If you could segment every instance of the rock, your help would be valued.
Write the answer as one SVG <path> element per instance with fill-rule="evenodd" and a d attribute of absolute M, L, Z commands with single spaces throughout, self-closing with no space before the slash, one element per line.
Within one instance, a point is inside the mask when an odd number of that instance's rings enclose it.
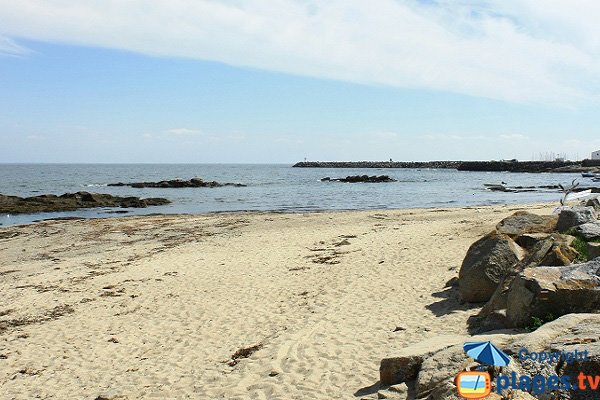
<path fill-rule="evenodd" d="M 572 228 L 569 232 L 577 236 L 582 238 L 587 241 L 600 238 L 600 221 L 594 221 L 596 222 L 591 222 L 580 225 Z"/>
<path fill-rule="evenodd" d="M 600 212 L 600 202 L 598 198 L 593 198 L 595 199 L 590 199 L 586 201 L 585 206 L 594 208 L 594 209 L 597 213 Z"/>
<path fill-rule="evenodd" d="M 572 236 L 555 233 L 540 240 L 530 249 L 528 254 L 522 261 L 517 269 L 520 270 L 533 267 L 542 266 L 563 266 L 571 264 L 578 254 L 576 250 L 570 246 L 575 238 Z"/>
<path fill-rule="evenodd" d="M 501 279 L 514 269 L 515 265 L 523 258 L 524 253 L 523 249 L 519 246 L 508 236 L 496 232 L 492 232 L 476 242 L 470 247 L 462 264 L 459 274 L 459 290 L 463 300 L 469 302 L 483 302 L 489 300 Z"/>
<path fill-rule="evenodd" d="M 584 224 L 597 221 L 597 215 L 593 207 L 579 206 L 573 206 L 575 207 L 565 208 L 560 212 L 557 224 L 557 231 L 564 232 L 571 228 Z"/>
<path fill-rule="evenodd" d="M 520 246 L 529 251 L 540 241 L 551 235 L 547 233 L 527 233 L 519 236 L 514 241 Z"/>
<path fill-rule="evenodd" d="M 379 371 L 381 384 L 386 385 L 391 385 L 415 380 L 424 359 L 439 350 L 459 343 L 464 340 L 464 336 L 453 335 L 439 336 L 435 340 L 429 341 L 427 340 L 417 344 L 405 348 L 398 352 L 396 356 L 382 359 Z"/>
<path fill-rule="evenodd" d="M 221 183 L 214 181 L 204 181 L 200 178 L 196 177 L 189 180 L 176 179 L 172 180 L 167 180 L 155 182 L 144 182 L 122 183 L 123 182 L 107 184 L 110 186 L 129 186 L 135 188 L 189 188 L 208 187 L 210 188 L 227 186 L 244 187 L 247 185 L 236 183 Z"/>
<path fill-rule="evenodd" d="M 555 317 L 575 312 L 595 312 L 600 310 L 600 260 L 594 260 L 583 264 L 561 267 L 544 267 L 528 268 L 516 276 L 507 292 L 506 311 L 507 324 L 512 327 L 524 327 L 531 323 L 533 317 L 543 317 L 550 314 Z"/>
<path fill-rule="evenodd" d="M 588 255 L 589 260 L 592 260 L 598 257 L 600 257 L 600 243 L 599 243 L 589 242 L 591 243 L 587 243 L 587 247 Z"/>
<path fill-rule="evenodd" d="M 353 176 L 348 176 L 344 178 L 334 178 L 326 177 L 321 179 L 321 181 L 326 182 L 332 182 L 332 181 L 348 183 L 379 183 L 392 182 L 396 182 L 396 180 L 386 175 L 377 176 L 359 175 Z"/>
<path fill-rule="evenodd" d="M 59 196 L 49 194 L 25 198 L 14 196 L 8 196 L 0 194 L 0 213 L 13 214 L 65 211 L 72 211 L 83 208 L 111 207 L 134 208 L 144 208 L 150 206 L 169 204 L 169 200 L 162 198 L 151 198 L 143 199 L 136 197 L 127 197 L 113 196 L 109 194 L 81 192 L 67 193 Z"/>
<path fill-rule="evenodd" d="M 408 399 L 409 395 L 409 387 L 404 383 L 399 384 L 390 386 L 386 389 L 380 390 L 378 392 L 378 399 L 391 399 L 404 400 Z"/>
<path fill-rule="evenodd" d="M 600 367 L 600 314 L 568 314 L 544 325 L 535 331 L 527 334 L 513 331 L 499 331 L 464 338 L 454 345 L 436 350 L 429 354 L 425 355 L 415 382 L 406 384 L 409 394 L 413 387 L 416 392 L 411 398 L 419 398 L 431 400 L 441 400 L 460 399 L 454 383 L 456 375 L 462 371 L 475 369 L 480 365 L 465 354 L 463 348 L 463 342 L 480 342 L 491 341 L 512 358 L 508 365 L 501 368 L 490 367 L 484 368 L 492 375 L 492 392 L 488 398 L 500 400 L 563 399 L 596 398 L 594 392 L 536 392 L 528 393 L 508 387 L 498 392 L 496 377 L 500 374 L 509 378 L 514 373 L 516 377 L 540 375 L 547 381 L 550 376 L 556 375 L 560 378 L 570 376 L 572 382 L 577 382 L 576 376 L 581 371 L 589 375 L 597 375 Z M 589 355 L 587 359 L 578 359 L 570 363 L 561 357 L 540 362 L 520 358 L 518 354 L 523 349 L 532 352 L 568 352 L 588 350 Z M 390 390 L 380 390 L 381 396 L 391 396 L 379 398 L 393 398 Z M 421 347 L 426 343 L 436 343 L 435 337 L 414 346 Z"/>
<path fill-rule="evenodd" d="M 504 219 L 497 224 L 496 229 L 499 233 L 505 234 L 514 237 L 528 233 L 551 233 L 556 230 L 558 219 L 558 215 L 539 215 L 524 211 L 519 211 L 514 214 Z"/>

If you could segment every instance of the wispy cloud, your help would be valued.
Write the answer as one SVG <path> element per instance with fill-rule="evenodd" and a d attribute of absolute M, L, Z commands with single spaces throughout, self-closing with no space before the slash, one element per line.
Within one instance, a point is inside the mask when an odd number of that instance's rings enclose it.
<path fill-rule="evenodd" d="M 592 0 L 513 0 L 440 0 L 427 2 L 416 0 L 332 0 L 325 2 L 313 0 L 229 0 L 215 1 L 173 0 L 92 0 L 74 3 L 61 0 L 0 0 L 0 34 L 14 38 L 27 38 L 131 50 L 148 54 L 196 58 L 295 74 L 363 83 L 446 91 L 518 102 L 530 102 L 571 106 L 582 102 L 597 101 L 600 85 L 600 26 L 596 23 L 600 10 L 600 2 Z"/>
<path fill-rule="evenodd" d="M 6 37 L 0 36 L 0 56 L 22 56 L 30 53 L 29 50 L 17 44 L 12 40 Z"/>
<path fill-rule="evenodd" d="M 166 133 L 171 136 L 180 137 L 185 137 L 198 136 L 202 134 L 202 131 L 196 129 L 182 128 L 172 128 L 174 129 L 170 129 L 165 132 Z"/>
<path fill-rule="evenodd" d="M 529 137 L 525 135 L 521 134 L 515 134 L 517 133 L 513 134 L 503 134 L 499 136 L 501 138 L 499 139 L 510 140 L 514 140 L 516 141 L 521 140 L 525 140 L 529 139 Z"/>

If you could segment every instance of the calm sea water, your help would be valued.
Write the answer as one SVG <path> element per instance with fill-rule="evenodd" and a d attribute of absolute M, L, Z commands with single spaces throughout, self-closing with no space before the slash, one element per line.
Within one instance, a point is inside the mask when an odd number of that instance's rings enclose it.
<path fill-rule="evenodd" d="M 578 174 L 528 174 L 473 172 L 461 172 L 453 170 L 418 169 L 317 169 L 293 168 L 289 165 L 184 164 L 180 165 L 149 164 L 0 164 L 0 194 L 31 196 L 47 193 L 62 194 L 66 192 L 85 191 L 105 193 L 122 196 L 163 197 L 170 199 L 173 204 L 143 209 L 127 209 L 127 215 L 158 213 L 199 213 L 241 211 L 277 211 L 298 212 L 328 210 L 348 210 L 441 207 L 558 201 L 560 193 L 506 193 L 485 191 L 484 183 L 499 183 L 503 181 L 512 186 L 533 186 L 571 183 L 572 179 L 586 180 Z M 196 176 L 209 181 L 245 183 L 247 187 L 163 189 L 120 187 L 106 187 L 108 183 L 120 182 L 155 181 L 178 178 L 188 179 Z M 112 213 L 113 209 L 96 209 L 68 212 L 27 215 L 0 215 L 0 224 L 7 225 L 27 223 L 46 218 L 73 216 L 98 217 L 121 215 Z M 379 175 L 387 174 L 399 181 L 395 183 L 363 184 L 328 183 L 319 181 L 323 176 L 342 177 L 359 174 Z"/>

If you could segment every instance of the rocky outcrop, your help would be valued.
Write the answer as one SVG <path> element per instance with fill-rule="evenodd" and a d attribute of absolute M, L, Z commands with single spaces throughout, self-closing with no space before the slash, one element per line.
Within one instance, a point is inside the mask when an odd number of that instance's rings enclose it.
<path fill-rule="evenodd" d="M 565 208 L 560 212 L 559 217 L 557 224 L 557 231 L 564 232 L 574 227 L 591 222 L 597 222 L 597 215 L 593 207 L 579 206 Z"/>
<path fill-rule="evenodd" d="M 545 325 L 531 333 L 519 333 L 515 331 L 504 331 L 490 332 L 484 335 L 453 337 L 453 344 L 445 335 L 439 338 L 445 345 L 432 349 L 428 354 L 423 354 L 423 348 L 437 341 L 435 337 L 402 350 L 403 357 L 407 359 L 422 358 L 415 376 L 414 368 L 409 375 L 390 372 L 396 379 L 388 383 L 382 380 L 378 398 L 426 398 L 430 400 L 439 400 L 460 399 L 455 384 L 455 376 L 462 371 L 477 369 L 481 364 L 464 354 L 463 347 L 464 342 L 492 342 L 511 357 L 510 364 L 501 368 L 482 366 L 492 377 L 490 399 L 571 399 L 594 398 L 594 391 L 570 391 L 559 388 L 554 390 L 531 386 L 528 390 L 524 391 L 513 388 L 504 380 L 505 387 L 497 388 L 498 376 L 515 377 L 518 383 L 521 376 L 542 376 L 546 381 L 552 376 L 571 381 L 575 386 L 580 371 L 590 375 L 597 375 L 600 368 L 600 314 L 569 314 Z M 587 357 L 580 356 L 567 359 L 564 355 L 541 362 L 533 361 L 526 356 L 532 352 L 572 353 L 576 350 L 580 352 L 587 350 Z M 406 385 L 402 397 L 396 396 L 397 391 L 388 389 L 403 388 L 402 382 Z"/>
<path fill-rule="evenodd" d="M 137 197 L 123 197 L 106 194 L 83 192 L 77 192 L 75 193 L 66 193 L 60 196 L 49 194 L 25 198 L 14 196 L 0 195 L 0 213 L 7 214 L 25 214 L 45 212 L 72 211 L 83 208 L 111 207 L 132 208 L 144 208 L 149 206 L 153 206 L 169 204 L 169 200 L 162 198 L 148 198 L 144 199 Z"/>
<path fill-rule="evenodd" d="M 512 271 L 524 255 L 523 249 L 518 245 L 509 236 L 494 231 L 474 243 L 469 249 L 459 272 L 459 291 L 463 300 L 469 302 L 483 302 L 489 300 L 502 278 Z"/>
<path fill-rule="evenodd" d="M 360 175 L 356 175 L 354 176 L 348 176 L 344 178 L 334 178 L 326 177 L 321 179 L 322 182 L 332 182 L 357 183 L 379 183 L 392 182 L 396 182 L 396 180 L 392 178 L 387 175 L 376 176 Z"/>
<path fill-rule="evenodd" d="M 558 215 L 539 215 L 524 211 L 519 211 L 499 222 L 496 226 L 497 232 L 515 237 L 529 233 L 553 233 L 556 229 L 558 219 Z"/>
<path fill-rule="evenodd" d="M 214 181 L 204 181 L 203 179 L 195 177 L 189 180 L 176 179 L 172 180 L 167 180 L 155 182 L 145 182 L 123 183 L 121 182 L 108 184 L 108 186 L 129 186 L 135 188 L 193 188 L 206 187 L 210 188 L 228 186 L 241 187 L 245 187 L 246 185 L 238 183 L 221 183 Z"/>

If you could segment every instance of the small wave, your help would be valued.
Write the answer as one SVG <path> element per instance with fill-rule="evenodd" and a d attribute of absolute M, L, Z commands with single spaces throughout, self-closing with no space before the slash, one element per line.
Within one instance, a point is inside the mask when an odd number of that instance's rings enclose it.
<path fill-rule="evenodd" d="M 91 184 L 85 184 L 81 186 L 88 187 L 106 187 L 109 185 L 105 183 L 103 184 L 99 184 L 93 183 Z"/>

